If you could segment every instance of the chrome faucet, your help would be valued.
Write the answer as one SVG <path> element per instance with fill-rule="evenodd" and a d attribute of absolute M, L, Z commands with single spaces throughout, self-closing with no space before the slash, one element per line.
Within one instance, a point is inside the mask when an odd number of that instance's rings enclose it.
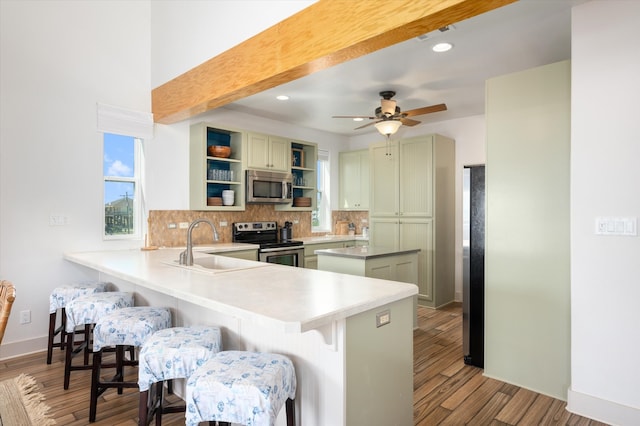
<path fill-rule="evenodd" d="M 187 246 L 185 250 L 180 253 L 179 262 L 182 265 L 193 266 L 193 251 L 192 236 L 192 232 L 198 223 L 204 222 L 209 224 L 213 231 L 214 241 L 218 241 L 219 237 L 218 233 L 214 225 L 210 220 L 201 218 L 193 221 L 190 225 L 187 232 Z"/>

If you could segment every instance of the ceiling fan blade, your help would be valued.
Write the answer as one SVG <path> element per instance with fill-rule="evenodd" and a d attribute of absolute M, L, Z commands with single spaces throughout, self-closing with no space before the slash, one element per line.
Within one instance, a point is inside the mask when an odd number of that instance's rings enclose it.
<path fill-rule="evenodd" d="M 353 118 L 374 119 L 377 117 L 358 115 L 354 115 L 352 116 L 332 116 L 332 118 Z"/>
<path fill-rule="evenodd" d="M 364 128 L 374 124 L 380 121 L 379 119 L 379 121 L 371 122 L 368 123 L 358 127 L 354 128 L 354 130 L 356 130 Z"/>
<path fill-rule="evenodd" d="M 410 126 L 414 126 L 422 122 L 416 120 L 405 118 L 401 118 L 400 121 L 401 121 L 403 125 Z"/>
<path fill-rule="evenodd" d="M 405 111 L 401 114 L 405 117 L 416 116 L 437 112 L 443 111 L 447 110 L 446 104 L 438 104 L 421 108 Z"/>

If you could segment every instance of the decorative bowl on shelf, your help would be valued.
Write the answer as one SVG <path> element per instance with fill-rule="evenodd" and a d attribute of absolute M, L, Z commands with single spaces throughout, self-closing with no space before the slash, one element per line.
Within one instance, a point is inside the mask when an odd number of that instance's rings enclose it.
<path fill-rule="evenodd" d="M 231 148 L 228 146 L 212 145 L 214 146 L 209 146 L 207 149 L 209 156 L 224 158 L 226 158 L 230 157 L 231 153 Z"/>

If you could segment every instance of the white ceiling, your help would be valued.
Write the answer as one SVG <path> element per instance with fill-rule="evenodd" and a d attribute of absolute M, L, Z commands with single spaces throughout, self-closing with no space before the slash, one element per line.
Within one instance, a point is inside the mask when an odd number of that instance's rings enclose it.
<path fill-rule="evenodd" d="M 484 113 L 485 81 L 489 78 L 559 61 L 570 58 L 571 7 L 589 0 L 521 0 L 515 3 L 461 22 L 454 23 L 454 29 L 443 33 L 438 31 L 428 34 L 425 40 L 412 39 L 238 101 L 223 107 L 229 109 L 310 128 L 351 136 L 377 131 L 373 126 L 358 130 L 353 129 L 367 122 L 356 123 L 350 119 L 330 118 L 334 115 L 374 115 L 374 109 L 380 105 L 379 91 L 394 90 L 399 107 L 404 111 L 440 103 L 447 104 L 447 111 L 411 117 L 424 123 L 441 121 Z M 449 52 L 437 54 L 431 51 L 432 44 L 446 40 L 455 46 Z M 281 94 L 289 95 L 290 101 L 279 101 L 274 98 Z"/>

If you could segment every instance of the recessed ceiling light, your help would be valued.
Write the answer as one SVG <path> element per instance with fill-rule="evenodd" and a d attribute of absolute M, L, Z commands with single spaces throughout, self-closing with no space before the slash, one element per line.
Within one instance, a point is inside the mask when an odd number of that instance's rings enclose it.
<path fill-rule="evenodd" d="M 353 121 L 360 122 L 358 121 L 363 121 L 364 119 L 360 117 L 355 117 L 357 118 L 353 118 Z"/>
<path fill-rule="evenodd" d="M 282 101 L 287 100 L 289 100 L 289 97 L 285 95 L 280 95 L 276 97 L 277 99 Z"/>
<path fill-rule="evenodd" d="M 432 50 L 439 53 L 448 51 L 453 48 L 453 44 L 446 42 L 442 42 L 437 44 L 432 47 Z"/>

